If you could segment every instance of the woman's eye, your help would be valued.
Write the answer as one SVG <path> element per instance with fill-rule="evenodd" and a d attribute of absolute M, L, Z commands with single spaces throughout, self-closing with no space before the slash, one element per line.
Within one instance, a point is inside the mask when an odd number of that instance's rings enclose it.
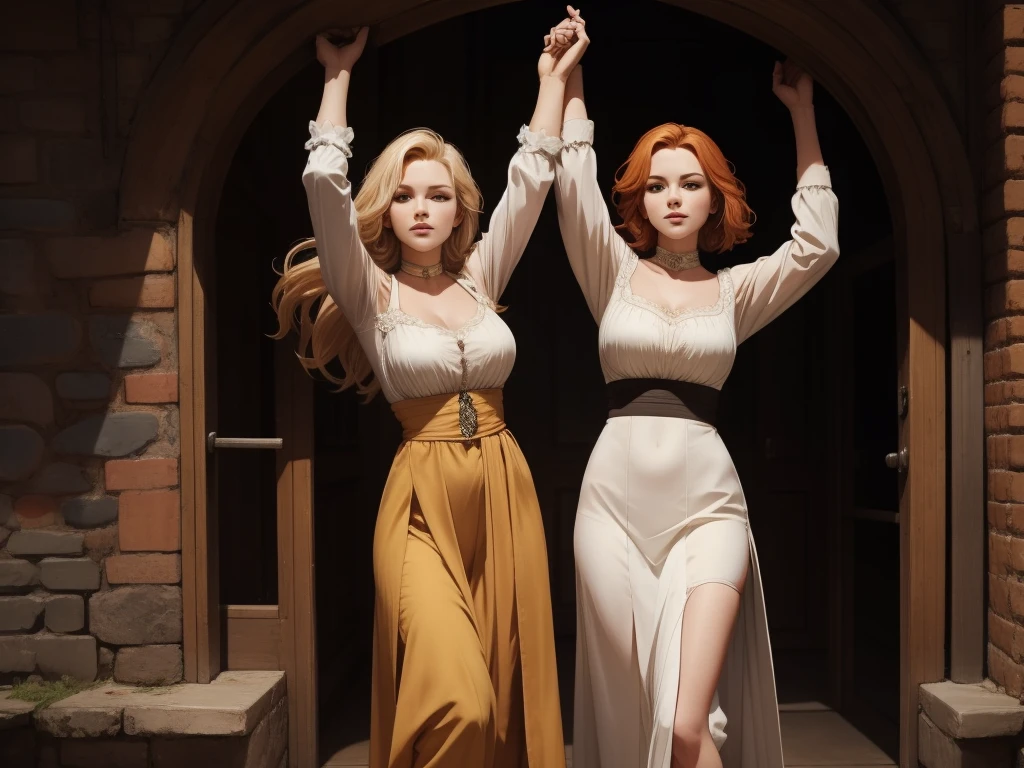
<path fill-rule="evenodd" d="M 660 184 L 652 184 L 647 187 L 647 191 L 653 193 L 657 193 L 664 190 L 664 186 Z"/>
<path fill-rule="evenodd" d="M 406 202 L 412 198 L 407 194 L 402 193 L 397 195 L 393 198 L 395 202 Z"/>
<path fill-rule="evenodd" d="M 451 199 L 449 196 L 442 194 L 436 194 L 432 199 L 437 202 L 446 202 Z"/>
<path fill-rule="evenodd" d="M 700 184 L 693 182 L 689 182 L 683 187 L 686 189 L 691 191 L 700 189 Z"/>

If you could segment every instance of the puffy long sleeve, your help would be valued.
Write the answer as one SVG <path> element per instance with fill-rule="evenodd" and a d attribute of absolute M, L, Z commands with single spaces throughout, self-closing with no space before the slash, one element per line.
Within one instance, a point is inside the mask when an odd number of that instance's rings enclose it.
<path fill-rule="evenodd" d="M 482 280 L 484 291 L 495 303 L 499 300 L 532 235 L 554 176 L 554 160 L 561 147 L 561 138 L 546 136 L 543 131 L 536 134 L 523 125 L 518 136 L 520 146 L 509 164 L 507 186 L 492 214 L 487 228 L 467 262 L 466 269 L 473 276 Z"/>
<path fill-rule="evenodd" d="M 813 287 L 837 260 L 839 254 L 838 235 L 838 201 L 832 189 L 828 169 L 821 165 L 811 165 L 800 178 L 792 203 L 795 221 L 791 229 L 791 238 L 773 253 L 754 262 L 735 266 L 731 270 L 735 292 L 737 344 L 744 341 L 780 315 Z"/>
<path fill-rule="evenodd" d="M 377 307 L 377 294 L 384 273 L 376 265 L 360 240 L 351 184 L 347 176 L 350 147 L 354 134 L 350 127 L 339 128 L 327 121 L 321 125 L 310 122 L 310 140 L 305 144 L 310 153 L 302 178 L 305 189 L 323 277 L 329 293 L 355 329 L 359 330 L 373 323 Z"/>
<path fill-rule="evenodd" d="M 564 122 L 562 134 L 563 146 L 560 161 L 556 167 L 556 200 L 560 230 L 570 264 L 593 316 L 599 323 L 611 296 L 619 269 L 631 252 L 629 246 L 615 230 L 597 181 L 596 157 L 593 149 L 594 125 L 592 120 L 576 119 Z"/>

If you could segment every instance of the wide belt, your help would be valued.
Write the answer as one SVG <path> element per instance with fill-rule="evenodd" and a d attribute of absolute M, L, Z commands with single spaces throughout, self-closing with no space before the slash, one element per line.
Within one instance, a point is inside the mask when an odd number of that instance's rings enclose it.
<path fill-rule="evenodd" d="M 612 380 L 606 385 L 610 417 L 625 416 L 655 416 L 690 419 L 715 426 L 720 391 L 712 387 L 685 381 L 650 378 Z"/>

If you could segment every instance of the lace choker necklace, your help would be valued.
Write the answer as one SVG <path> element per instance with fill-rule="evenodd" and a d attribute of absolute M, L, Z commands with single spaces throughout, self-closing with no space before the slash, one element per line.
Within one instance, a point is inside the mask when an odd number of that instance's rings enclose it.
<path fill-rule="evenodd" d="M 411 275 L 425 279 L 441 275 L 444 271 L 442 263 L 438 262 L 432 265 L 425 266 L 402 260 L 399 268 L 404 272 Z"/>
<path fill-rule="evenodd" d="M 699 253 L 697 250 L 681 253 L 675 253 L 658 246 L 654 256 L 650 257 L 649 261 L 671 271 L 680 271 L 692 269 L 700 266 Z"/>

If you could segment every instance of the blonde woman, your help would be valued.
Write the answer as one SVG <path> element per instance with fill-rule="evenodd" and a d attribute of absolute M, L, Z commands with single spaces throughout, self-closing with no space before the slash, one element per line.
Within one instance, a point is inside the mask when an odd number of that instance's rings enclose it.
<path fill-rule="evenodd" d="M 354 201 L 347 165 L 353 134 L 346 115 L 348 82 L 366 41 L 365 27 L 352 43 L 339 47 L 318 36 L 317 55 L 326 70 L 321 110 L 311 128 L 310 155 L 304 176 L 318 257 L 298 263 L 295 256 L 313 245 L 308 242 L 293 249 L 273 296 L 283 336 L 297 323 L 304 361 L 344 387 L 353 386 L 370 397 L 381 389 L 405 430 L 380 505 L 374 539 L 375 621 L 370 766 L 564 767 L 545 542 L 537 497 L 527 464 L 502 418 L 502 388 L 515 359 L 515 341 L 494 309 L 534 227 L 553 177 L 566 75 L 587 45 L 546 46 L 537 66 L 541 84 L 533 119 L 519 133 L 520 146 L 510 163 L 507 187 L 480 242 L 474 243 L 482 198 L 459 151 L 428 130 L 409 131 L 391 142 L 369 170 Z M 337 357 L 345 371 L 339 379 L 324 367 Z"/>

